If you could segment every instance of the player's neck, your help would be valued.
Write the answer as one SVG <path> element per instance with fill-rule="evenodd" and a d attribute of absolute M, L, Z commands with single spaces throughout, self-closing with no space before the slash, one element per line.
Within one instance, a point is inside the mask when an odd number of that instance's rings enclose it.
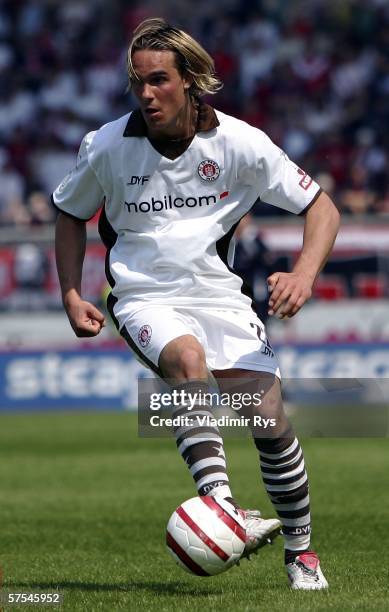
<path fill-rule="evenodd" d="M 192 138 L 196 132 L 198 113 L 197 109 L 189 97 L 186 104 L 172 122 L 161 130 L 154 130 L 149 128 L 149 137 L 152 139 L 167 139 L 173 141 L 179 141 Z"/>

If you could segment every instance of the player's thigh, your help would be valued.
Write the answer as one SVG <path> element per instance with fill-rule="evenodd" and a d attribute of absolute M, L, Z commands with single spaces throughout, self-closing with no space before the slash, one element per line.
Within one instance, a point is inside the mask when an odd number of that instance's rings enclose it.
<path fill-rule="evenodd" d="M 249 309 L 238 311 L 205 309 L 196 315 L 197 322 L 202 332 L 202 343 L 205 349 L 207 363 L 210 370 L 218 370 L 237 369 L 257 371 L 280 375 L 280 370 L 277 358 L 267 338 L 266 332 L 262 322 L 258 319 L 253 311 Z"/>
<path fill-rule="evenodd" d="M 135 309 L 126 318 L 121 328 L 121 333 L 140 361 L 163 378 L 182 379 L 182 372 L 192 374 L 194 378 L 201 378 L 205 364 L 205 356 L 191 318 L 177 312 L 173 307 L 165 306 L 144 305 L 144 307 Z"/>

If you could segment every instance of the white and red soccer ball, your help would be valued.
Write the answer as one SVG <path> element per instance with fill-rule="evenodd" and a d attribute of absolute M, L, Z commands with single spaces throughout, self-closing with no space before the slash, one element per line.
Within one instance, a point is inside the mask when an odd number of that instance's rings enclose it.
<path fill-rule="evenodd" d="M 224 572 L 236 563 L 240 558 L 245 548 L 246 534 L 243 518 L 233 505 L 223 499 L 207 496 L 191 498 L 180 505 L 173 513 L 167 525 L 166 542 L 169 551 L 177 563 L 188 572 L 200 576 L 210 576 Z"/>

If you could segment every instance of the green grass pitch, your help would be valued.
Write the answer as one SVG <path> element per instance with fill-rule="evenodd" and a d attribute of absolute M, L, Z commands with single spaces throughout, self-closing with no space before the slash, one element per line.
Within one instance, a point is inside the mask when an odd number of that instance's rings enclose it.
<path fill-rule="evenodd" d="M 192 480 L 171 440 L 138 439 L 136 417 L 130 414 L 71 413 L 0 416 L 0 559 L 5 591 L 59 591 L 64 594 L 64 610 L 205 611 L 310 611 L 389 610 L 389 439 L 310 439 L 303 442 L 310 477 L 314 528 L 314 545 L 320 554 L 323 568 L 330 583 L 330 592 L 306 593 L 290 592 L 284 570 L 281 538 L 271 547 L 265 547 L 253 560 L 214 578 L 193 578 L 176 566 L 164 548 L 165 525 L 171 513 L 180 502 L 194 495 Z M 226 448 L 234 494 L 244 507 L 260 507 L 266 516 L 272 513 L 258 474 L 256 453 L 250 440 L 226 440 Z"/>

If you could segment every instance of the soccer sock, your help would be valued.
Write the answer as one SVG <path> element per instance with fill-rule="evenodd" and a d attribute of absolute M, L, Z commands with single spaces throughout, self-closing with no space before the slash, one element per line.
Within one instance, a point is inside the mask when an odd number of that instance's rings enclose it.
<path fill-rule="evenodd" d="M 282 532 L 284 536 L 285 562 L 289 563 L 294 560 L 297 555 L 309 549 L 311 528 L 309 491 L 308 478 L 305 468 L 303 453 L 297 438 L 283 438 L 269 439 L 258 438 L 253 439 L 260 455 L 260 467 L 265 488 L 282 523 Z"/>
<path fill-rule="evenodd" d="M 187 410 L 191 404 L 187 401 L 183 401 L 179 408 L 174 411 L 173 418 L 180 416 L 188 416 L 191 422 L 174 428 L 177 447 L 189 469 L 195 482 L 199 495 L 220 496 L 224 498 L 232 498 L 226 467 L 226 463 L 223 442 L 217 427 L 207 423 L 207 418 L 203 425 L 200 420 L 207 416 L 210 420 L 213 416 L 210 406 L 210 402 L 203 395 L 210 393 L 208 384 L 203 381 L 191 381 L 175 387 L 178 393 L 184 392 L 192 398 L 196 398 L 196 403 L 191 410 Z"/>

